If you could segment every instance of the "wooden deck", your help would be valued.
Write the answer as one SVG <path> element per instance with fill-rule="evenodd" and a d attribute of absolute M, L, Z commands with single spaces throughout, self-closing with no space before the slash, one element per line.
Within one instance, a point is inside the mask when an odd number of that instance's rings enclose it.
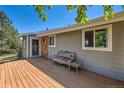
<path fill-rule="evenodd" d="M 26 60 L 22 60 L 16 61 L 0 64 L 0 88 L 42 88 L 40 87 L 45 88 L 45 87 L 47 88 L 66 87 L 70 87 L 74 88 L 79 87 L 124 87 L 124 82 L 113 79 L 112 78 L 101 75 L 95 73 L 84 71 L 80 71 L 79 75 L 78 75 L 73 71 L 71 71 L 69 72 L 67 67 L 65 66 L 60 65 L 56 64 L 52 64 L 47 60 L 40 58 L 36 58 L 34 59 Z"/>

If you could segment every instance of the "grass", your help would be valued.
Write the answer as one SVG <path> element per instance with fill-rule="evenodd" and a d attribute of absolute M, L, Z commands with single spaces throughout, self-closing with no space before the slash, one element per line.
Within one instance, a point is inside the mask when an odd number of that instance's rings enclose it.
<path fill-rule="evenodd" d="M 0 62 L 4 62 L 13 61 L 18 59 L 17 56 L 17 54 L 3 54 L 5 55 L 0 55 Z"/>

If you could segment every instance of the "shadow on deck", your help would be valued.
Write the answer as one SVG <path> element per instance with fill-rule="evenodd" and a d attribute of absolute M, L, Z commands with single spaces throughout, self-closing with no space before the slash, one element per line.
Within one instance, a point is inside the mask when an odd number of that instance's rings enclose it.
<path fill-rule="evenodd" d="M 58 64 L 52 64 L 51 61 L 41 58 L 32 58 L 34 59 L 23 60 L 19 60 L 0 64 L 0 88 L 61 88 L 65 87 L 70 88 L 81 88 L 85 87 L 88 88 L 93 87 L 91 88 L 100 87 L 124 87 L 124 82 L 117 80 L 98 74 L 86 71 L 80 71 L 78 76 L 75 71 L 69 71 L 67 66 L 63 66 Z"/>
<path fill-rule="evenodd" d="M 67 66 L 56 64 L 52 64 L 52 62 L 46 59 L 40 58 L 33 58 L 35 59 L 31 59 L 27 61 L 30 62 L 32 64 L 41 71 L 49 76 L 60 84 L 64 87 L 78 88 L 83 87 L 94 87 L 92 88 L 97 87 L 124 87 L 124 82 L 122 81 L 117 80 L 106 76 L 91 72 L 85 71 L 80 71 L 78 76 L 75 71 L 69 71 Z"/>

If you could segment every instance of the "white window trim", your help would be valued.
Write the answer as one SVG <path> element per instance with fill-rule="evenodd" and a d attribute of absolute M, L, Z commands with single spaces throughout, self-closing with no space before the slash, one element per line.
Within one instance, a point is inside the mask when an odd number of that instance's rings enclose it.
<path fill-rule="evenodd" d="M 56 35 L 50 35 L 49 38 L 52 37 L 54 37 L 54 45 L 49 45 L 49 47 L 56 47 Z M 48 41 L 50 42 L 50 40 Z M 49 44 L 50 44 L 51 43 L 49 43 Z"/>
<path fill-rule="evenodd" d="M 112 51 L 112 24 L 109 24 L 110 25 L 98 26 L 98 27 L 93 27 L 93 28 L 84 29 L 84 30 L 82 30 L 82 48 L 83 50 L 96 50 L 96 51 Z M 95 42 L 94 42 L 94 47 L 85 47 L 85 33 L 86 31 L 94 31 L 95 32 L 95 30 L 100 30 L 100 29 L 108 29 L 108 37 L 107 38 L 108 39 L 108 47 L 107 48 L 97 48 L 95 47 Z M 94 38 L 95 39 L 95 37 Z M 94 41 L 95 41 L 95 40 Z"/>
<path fill-rule="evenodd" d="M 34 37 L 30 37 L 30 58 L 40 56 L 41 54 L 41 38 Z M 39 54 L 35 56 L 32 55 L 32 41 L 33 39 L 38 40 L 39 40 Z"/>

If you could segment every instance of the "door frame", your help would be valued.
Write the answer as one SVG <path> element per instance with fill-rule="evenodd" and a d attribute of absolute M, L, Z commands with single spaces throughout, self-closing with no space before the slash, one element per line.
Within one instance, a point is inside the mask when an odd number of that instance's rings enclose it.
<path fill-rule="evenodd" d="M 35 57 L 41 56 L 41 50 L 40 52 L 41 48 L 41 39 L 37 37 L 30 37 L 30 58 Z M 39 40 L 39 54 L 34 56 L 32 54 L 32 41 L 33 39 L 38 40 Z"/>

